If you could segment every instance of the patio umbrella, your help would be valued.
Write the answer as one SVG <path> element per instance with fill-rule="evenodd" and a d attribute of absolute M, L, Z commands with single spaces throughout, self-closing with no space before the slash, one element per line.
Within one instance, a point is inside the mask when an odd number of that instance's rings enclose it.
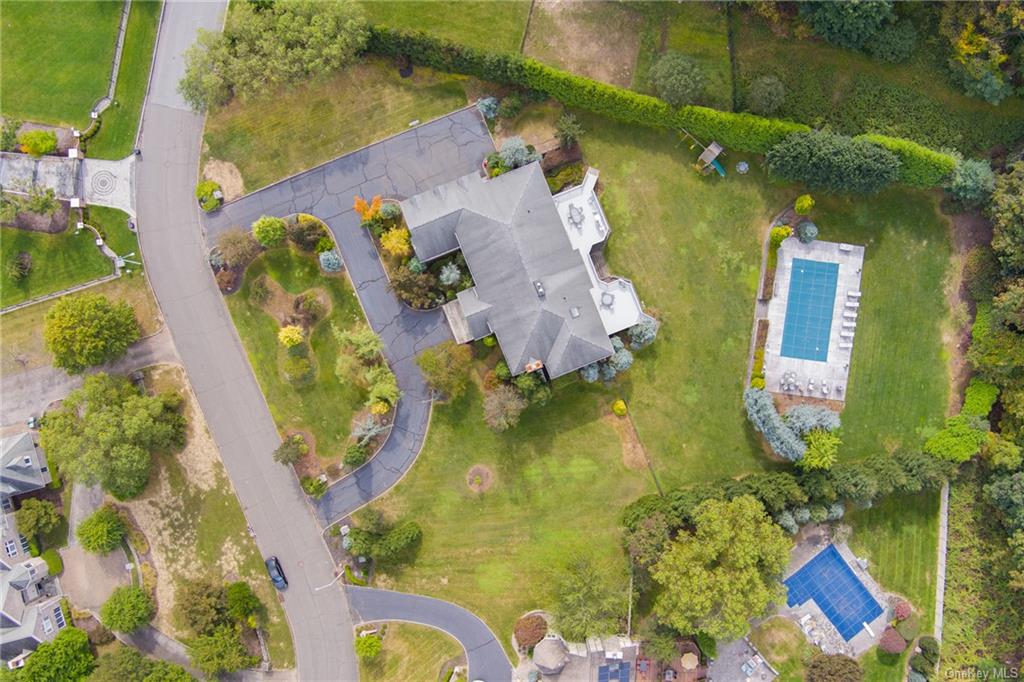
<path fill-rule="evenodd" d="M 692 670 L 696 669 L 699 663 L 698 657 L 693 652 L 688 652 L 683 654 L 680 660 L 681 667 L 685 670 Z"/>

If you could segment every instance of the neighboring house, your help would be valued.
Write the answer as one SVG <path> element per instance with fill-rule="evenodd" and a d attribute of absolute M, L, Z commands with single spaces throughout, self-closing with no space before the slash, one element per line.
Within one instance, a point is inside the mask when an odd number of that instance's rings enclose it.
<path fill-rule="evenodd" d="M 47 564 L 40 557 L 30 557 L 28 540 L 18 532 L 14 514 L 3 514 L 1 527 L 4 550 L 0 558 L 0 657 L 11 669 L 21 667 L 26 657 L 42 642 L 52 640 L 58 631 L 67 625 L 60 603 L 61 593 L 57 579 L 49 575 Z"/>
<path fill-rule="evenodd" d="M 11 497 L 41 489 L 52 480 L 45 455 L 38 446 L 33 432 L 24 432 L 0 438 L 0 507 L 4 513 L 12 510 Z"/>
<path fill-rule="evenodd" d="M 495 334 L 512 374 L 542 370 L 552 379 L 613 355 L 609 337 L 638 323 L 644 316 L 639 298 L 630 280 L 603 276 L 601 250 L 611 231 L 594 190 L 599 173 L 590 168 L 582 185 L 552 196 L 539 163 L 535 162 L 491 179 L 474 172 L 400 202 L 417 258 L 424 263 L 461 249 L 476 286 L 460 292 L 444 309 L 456 340 L 462 343 Z"/>

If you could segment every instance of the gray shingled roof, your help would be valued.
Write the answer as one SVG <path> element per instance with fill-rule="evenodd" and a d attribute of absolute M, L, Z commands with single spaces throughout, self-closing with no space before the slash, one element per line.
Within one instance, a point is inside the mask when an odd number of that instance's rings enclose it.
<path fill-rule="evenodd" d="M 35 447 L 32 432 L 24 432 L 5 437 L 0 442 L 0 495 L 15 495 L 33 491 L 42 488 L 52 479 L 40 469 L 46 465 L 42 452 Z M 27 456 L 31 458 L 31 464 L 25 464 L 23 460 Z"/>
<path fill-rule="evenodd" d="M 493 330 L 512 372 L 519 375 L 532 360 L 542 361 L 552 379 L 611 355 L 613 349 L 590 291 L 592 285 L 582 254 L 573 249 L 558 214 L 539 163 L 533 163 L 489 180 L 472 173 L 400 202 L 417 256 L 426 262 L 460 247 L 475 282 L 475 291 L 461 292 L 458 298 L 471 332 L 478 338 Z M 538 294 L 537 282 L 544 289 L 543 297 Z"/>

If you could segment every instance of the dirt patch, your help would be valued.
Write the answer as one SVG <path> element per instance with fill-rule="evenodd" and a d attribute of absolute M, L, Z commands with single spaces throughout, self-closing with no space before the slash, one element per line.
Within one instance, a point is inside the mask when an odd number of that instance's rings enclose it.
<path fill-rule="evenodd" d="M 483 493 L 489 490 L 493 485 L 495 478 L 493 471 L 487 466 L 480 464 L 476 464 L 469 469 L 466 476 L 467 485 L 473 493 Z"/>
<path fill-rule="evenodd" d="M 971 341 L 970 329 L 974 313 L 974 303 L 967 290 L 962 275 L 967 254 L 973 249 L 991 242 L 993 225 L 983 216 L 975 211 L 950 216 L 951 236 L 954 252 L 951 258 L 950 272 L 945 289 L 947 304 L 951 312 L 950 321 L 943 328 L 943 343 L 949 356 L 949 367 L 951 382 L 947 414 L 955 414 L 960 410 L 963 393 L 972 373 L 965 356 Z"/>
<path fill-rule="evenodd" d="M 295 307 L 297 296 L 284 290 L 278 282 L 265 274 L 263 278 L 266 284 L 269 294 L 266 300 L 260 304 L 260 308 L 272 317 L 281 325 L 298 324 L 302 325 Z M 313 288 L 302 294 L 312 291 L 324 311 L 317 320 L 327 318 L 331 315 L 332 303 L 330 297 L 323 288 Z"/>
<path fill-rule="evenodd" d="M 637 60 L 642 20 L 638 14 L 613 2 L 579 2 L 572 0 L 538 0 L 535 5 L 524 47 L 524 53 L 572 72 L 627 89 L 631 84 Z"/>
<path fill-rule="evenodd" d="M 648 466 L 648 457 L 638 435 L 630 415 L 621 417 L 609 412 L 601 418 L 615 429 L 621 443 L 623 464 L 630 470 L 641 470 Z"/>
<path fill-rule="evenodd" d="M 519 116 L 509 121 L 500 120 L 497 124 L 493 135 L 496 147 L 500 148 L 504 141 L 510 137 L 517 136 L 522 138 L 526 143 L 535 147 L 538 152 L 544 154 L 559 148 L 559 143 L 556 137 L 556 124 L 563 111 L 562 106 L 556 102 L 546 102 L 527 106 Z"/>
<path fill-rule="evenodd" d="M 18 128 L 18 134 L 39 130 L 52 132 L 56 135 L 57 141 L 57 147 L 55 151 L 52 155 L 66 156 L 68 149 L 78 146 L 78 141 L 75 137 L 72 129 L 68 127 L 62 127 L 36 123 L 32 122 L 25 122 Z"/>
<path fill-rule="evenodd" d="M 803 404 L 826 407 L 838 413 L 842 411 L 844 407 L 844 402 L 836 400 L 831 400 L 814 397 L 789 394 L 772 393 L 778 412 L 783 414 L 794 406 Z"/>
<path fill-rule="evenodd" d="M 237 167 L 231 162 L 214 159 L 210 159 L 203 165 L 203 177 L 218 183 L 221 187 L 225 202 L 233 200 L 244 195 L 244 182 L 241 174 Z"/>

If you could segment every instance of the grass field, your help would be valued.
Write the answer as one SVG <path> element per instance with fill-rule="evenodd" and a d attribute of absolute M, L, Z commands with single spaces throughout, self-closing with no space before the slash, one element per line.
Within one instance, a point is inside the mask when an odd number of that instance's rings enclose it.
<path fill-rule="evenodd" d="M 104 256 L 95 245 L 93 233 L 85 229 L 76 235 L 73 226 L 57 235 L 7 227 L 0 229 L 0 260 L 3 264 L 3 284 L 0 288 L 0 307 L 5 307 L 111 274 L 114 270 L 111 261 Z M 7 267 L 19 252 L 28 252 L 32 258 L 32 267 L 27 277 L 17 282 L 10 281 L 6 273 Z"/>
<path fill-rule="evenodd" d="M 477 48 L 502 52 L 518 52 L 525 29 L 531 3 L 524 0 L 448 1 L 365 0 L 360 2 L 370 23 L 408 30 L 417 30 Z"/>
<path fill-rule="evenodd" d="M 727 111 L 732 109 L 732 79 L 728 39 L 728 24 L 724 5 L 698 2 L 677 3 L 670 11 L 666 47 L 693 58 L 702 69 L 706 77 L 705 95 L 700 104 Z"/>
<path fill-rule="evenodd" d="M 240 171 L 247 192 L 404 130 L 415 120 L 425 122 L 466 105 L 466 97 L 461 78 L 418 68 L 410 79 L 402 79 L 392 64 L 372 59 L 348 69 L 328 80 L 310 84 L 253 102 L 236 101 L 211 113 L 207 118 L 204 139 L 209 148 L 206 157 L 233 163 Z"/>
<path fill-rule="evenodd" d="M 50 364 L 51 356 L 45 349 L 42 338 L 42 329 L 46 313 L 58 298 L 25 307 L 0 316 L 0 337 L 2 341 L 2 352 L 0 356 L 0 372 L 5 374 L 23 371 Z M 124 301 L 132 305 L 141 328 L 141 335 L 146 336 L 157 332 L 161 325 L 159 310 L 146 279 L 139 275 L 126 276 L 89 288 L 87 293 L 103 295 L 115 301 Z"/>
<path fill-rule="evenodd" d="M 496 632 L 507 648 L 513 624 L 523 612 L 548 604 L 548 576 L 572 554 L 585 553 L 605 568 L 625 572 L 626 561 L 620 545 L 618 516 L 624 504 L 654 488 L 647 472 L 624 467 L 622 448 L 599 390 L 579 382 L 560 382 L 548 406 L 528 409 L 515 431 L 493 434 L 482 422 L 481 392 L 474 387 L 456 403 L 435 406 L 427 442 L 414 468 L 378 505 L 391 516 L 415 518 L 424 530 L 422 545 L 414 565 L 383 575 L 379 585 L 445 598 L 473 610 Z M 467 472 L 476 464 L 487 466 L 495 475 L 491 489 L 476 495 L 467 486 Z"/>
<path fill-rule="evenodd" d="M 450 659 L 462 655 L 463 651 L 458 642 L 446 634 L 428 627 L 402 623 L 387 623 L 381 654 L 374 661 L 360 661 L 359 679 L 365 682 L 389 682 L 395 680 L 434 680 L 438 678 L 442 666 Z"/>
<path fill-rule="evenodd" d="M 809 644 L 799 626 L 789 619 L 779 616 L 767 619 L 757 627 L 753 628 L 749 636 L 750 640 L 779 673 L 778 682 L 804 682 L 806 664 L 817 649 Z"/>
<path fill-rule="evenodd" d="M 129 155 L 132 151 L 148 80 L 157 27 L 161 9 L 161 1 L 134 1 L 131 6 L 114 100 L 103 113 L 100 131 L 88 143 L 88 156 L 94 158 L 119 159 Z"/>
<path fill-rule="evenodd" d="M 159 366 L 147 371 L 147 388 L 154 393 L 166 390 L 183 391 L 187 398 L 185 409 L 190 425 L 187 444 L 179 454 L 156 456 L 150 482 L 141 496 L 125 503 L 147 536 L 158 577 L 157 593 L 161 608 L 157 615 L 159 628 L 178 637 L 188 634 L 177 629 L 173 613 L 174 592 L 181 581 L 206 576 L 231 580 L 243 579 L 250 583 L 266 608 L 269 649 L 274 668 L 294 666 L 294 652 L 288 625 L 276 591 L 268 579 L 259 550 L 247 531 L 247 522 L 193 396 L 187 389 L 183 372 L 179 367 Z"/>
<path fill-rule="evenodd" d="M 909 138 L 935 148 L 955 147 L 966 153 L 980 151 L 998 144 L 1009 144 L 1024 135 L 1024 99 L 1012 96 L 996 107 L 961 94 L 951 82 L 939 47 L 922 39 L 916 54 L 904 64 L 889 64 L 874 60 L 866 54 L 829 45 L 823 41 L 778 37 L 771 32 L 763 21 L 749 12 L 735 11 L 733 17 L 741 106 L 749 83 L 762 74 L 777 75 L 787 87 L 786 101 L 777 115 L 846 133 L 876 132 Z"/>
<path fill-rule="evenodd" d="M 338 348 L 331 329 L 332 320 L 343 329 L 364 319 L 346 275 L 330 277 L 322 275 L 315 257 L 287 248 L 280 248 L 268 252 L 258 258 L 247 268 L 244 282 L 240 290 L 227 298 L 228 307 L 276 423 L 280 431 L 302 430 L 311 433 L 316 440 L 317 454 L 325 460 L 340 460 L 349 431 L 351 419 L 365 400 L 365 391 L 352 384 L 339 381 L 334 371 Z M 278 333 L 281 323 L 249 299 L 252 281 L 265 273 L 289 294 L 296 295 L 311 289 L 321 289 L 329 295 L 332 311 L 314 327 L 310 338 L 313 359 L 318 367 L 316 379 L 308 386 L 297 388 L 285 380 L 280 369 Z"/>
<path fill-rule="evenodd" d="M 0 114 L 42 123 L 74 125 L 84 129 L 89 123 L 89 113 L 93 105 L 106 94 L 122 9 L 122 3 L 101 1 L 73 2 L 11 0 L 3 4 L 2 27 L 3 39 L 0 51 Z"/>

